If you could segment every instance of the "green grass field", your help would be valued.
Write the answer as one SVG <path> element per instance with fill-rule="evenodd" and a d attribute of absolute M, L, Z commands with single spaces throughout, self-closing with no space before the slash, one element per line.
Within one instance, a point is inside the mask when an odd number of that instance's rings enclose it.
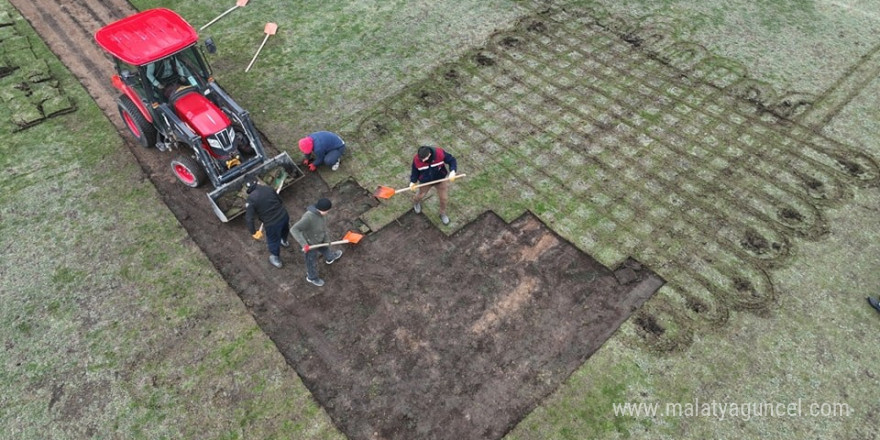
<path fill-rule="evenodd" d="M 353 150 L 342 171 L 367 187 L 402 180 L 414 144 L 436 141 L 460 154 L 460 169 L 473 173 L 467 194 L 455 193 L 453 230 L 488 208 L 509 220 L 528 209 L 577 246 L 611 267 L 631 255 L 648 265 L 669 282 L 594 355 L 508 435 L 507 439 L 670 438 L 872 438 L 880 435 L 874 421 L 880 406 L 873 339 L 880 317 L 864 300 L 880 294 L 880 228 L 876 227 L 880 199 L 869 164 L 880 155 L 878 139 L 880 6 L 866 1 L 602 1 L 310 2 L 253 2 L 207 29 L 221 48 L 210 60 L 220 83 L 250 111 L 263 132 L 280 148 L 294 152 L 293 140 L 320 128 L 344 133 Z M 271 438 L 344 439 L 231 290 L 173 217 L 103 114 L 9 4 L 1 1 L 2 60 L 49 73 L 77 109 L 17 131 L 14 121 L 33 110 L 15 88 L 23 71 L 0 78 L 0 148 L 5 172 L 0 181 L 0 286 L 2 354 L 0 421 L 4 438 Z M 136 8 L 170 7 L 199 27 L 229 7 L 210 1 L 136 1 Z M 408 208 L 392 202 L 366 214 L 375 227 L 385 224 Z M 280 25 L 249 73 L 244 72 L 270 21 Z M 821 195 L 800 191 L 793 182 L 805 175 L 823 184 Z M 811 104 L 788 114 L 793 123 L 755 112 L 756 107 L 785 113 L 797 101 Z M 657 414 L 622 414 L 616 406 L 628 404 Z M 842 159 L 863 167 L 850 175 L 838 168 Z M 660 334 L 645 334 L 649 317 L 665 330 Z"/>

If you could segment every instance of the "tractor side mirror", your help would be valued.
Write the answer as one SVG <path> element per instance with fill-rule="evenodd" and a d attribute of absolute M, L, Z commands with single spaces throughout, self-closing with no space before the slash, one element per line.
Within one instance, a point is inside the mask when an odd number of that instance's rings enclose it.
<path fill-rule="evenodd" d="M 216 53 L 217 49 L 217 47 L 213 39 L 213 38 L 210 37 L 205 40 L 205 46 L 208 52 L 208 53 L 212 54 Z"/>

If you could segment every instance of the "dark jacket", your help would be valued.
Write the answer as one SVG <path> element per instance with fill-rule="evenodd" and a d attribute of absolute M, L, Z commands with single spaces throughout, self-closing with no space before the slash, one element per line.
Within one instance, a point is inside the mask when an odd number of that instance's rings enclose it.
<path fill-rule="evenodd" d="M 448 175 L 447 164 L 450 171 L 457 171 L 457 163 L 455 158 L 449 153 L 438 147 L 432 147 L 429 159 L 425 162 L 421 161 L 417 154 L 414 156 L 412 164 L 410 182 L 414 182 L 426 183 L 445 178 Z"/>
<path fill-rule="evenodd" d="M 314 158 L 313 164 L 317 166 L 324 164 L 324 159 L 327 153 L 333 150 L 339 149 L 345 146 L 345 144 L 342 138 L 336 134 L 328 131 L 321 131 L 310 134 L 309 136 L 313 141 L 313 149 L 312 154 Z"/>
<path fill-rule="evenodd" d="M 251 235 L 255 234 L 257 230 L 254 223 L 255 216 L 259 218 L 265 225 L 273 225 L 282 219 L 287 212 L 280 197 L 273 188 L 259 183 L 248 195 L 246 206 L 246 224 Z"/>
<path fill-rule="evenodd" d="M 320 213 L 316 207 L 313 205 L 307 208 L 301 219 L 292 226 L 290 232 L 296 241 L 301 245 L 314 245 L 329 242 L 327 232 L 325 216 Z"/>

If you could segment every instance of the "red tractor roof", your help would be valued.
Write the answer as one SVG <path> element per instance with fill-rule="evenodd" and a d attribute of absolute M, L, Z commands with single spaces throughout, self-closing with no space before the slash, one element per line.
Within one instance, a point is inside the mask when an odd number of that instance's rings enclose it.
<path fill-rule="evenodd" d="M 95 39 L 100 46 L 117 58 L 127 63 L 140 66 L 157 60 L 177 52 L 198 41 L 198 35 L 195 29 L 178 14 L 168 9 L 161 8 L 143 11 L 112 23 L 98 30 L 95 35 Z"/>

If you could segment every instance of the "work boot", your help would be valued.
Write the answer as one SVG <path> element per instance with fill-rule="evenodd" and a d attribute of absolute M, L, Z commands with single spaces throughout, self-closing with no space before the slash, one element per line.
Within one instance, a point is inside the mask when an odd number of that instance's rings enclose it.
<path fill-rule="evenodd" d="M 269 258 L 269 262 L 274 266 L 277 268 L 281 268 L 283 264 L 279 256 L 274 255 L 270 255 Z"/>
<path fill-rule="evenodd" d="M 876 299 L 871 297 L 867 297 L 867 300 L 870 305 L 879 312 L 880 312 L 880 302 Z"/>
<path fill-rule="evenodd" d="M 448 225 L 450 221 L 450 220 L 446 214 L 441 214 L 440 217 L 441 221 L 444 225 Z"/>
<path fill-rule="evenodd" d="M 324 280 L 320 278 L 314 279 L 314 280 L 310 278 L 307 275 L 306 281 L 318 287 L 320 287 L 324 285 Z"/>
<path fill-rule="evenodd" d="M 280 245 L 285 248 L 289 248 L 290 246 L 290 244 L 288 240 L 281 239 L 283 240 L 280 241 Z"/>
<path fill-rule="evenodd" d="M 333 166 L 332 164 L 331 170 L 333 171 L 337 171 L 340 165 L 340 161 L 337 161 Z"/>
<path fill-rule="evenodd" d="M 334 255 L 333 257 L 327 260 L 325 260 L 326 264 L 331 264 L 337 260 L 342 256 L 343 252 L 342 250 L 338 250 Z"/>
<path fill-rule="evenodd" d="M 420 214 L 421 212 L 421 205 L 420 203 L 416 203 L 413 205 L 413 209 L 416 214 Z"/>

